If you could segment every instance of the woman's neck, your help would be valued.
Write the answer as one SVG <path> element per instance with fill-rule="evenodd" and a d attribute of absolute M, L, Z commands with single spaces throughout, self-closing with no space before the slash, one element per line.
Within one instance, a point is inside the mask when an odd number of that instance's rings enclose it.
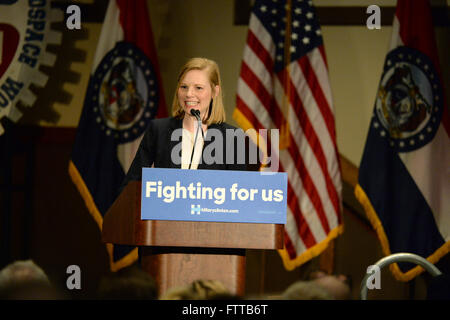
<path fill-rule="evenodd" d="M 195 131 L 197 127 L 197 120 L 195 117 L 185 114 L 184 118 L 183 119 L 183 128 L 191 132 L 191 133 L 195 132 Z M 207 125 L 203 123 L 202 122 L 202 127 L 204 133 L 207 129 Z"/>

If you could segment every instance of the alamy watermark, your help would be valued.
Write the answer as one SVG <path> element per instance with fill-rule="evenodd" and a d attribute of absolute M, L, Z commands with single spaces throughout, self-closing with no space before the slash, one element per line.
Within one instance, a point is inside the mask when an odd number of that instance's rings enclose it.
<path fill-rule="evenodd" d="M 376 265 L 369 265 L 367 269 L 367 275 L 369 275 L 366 281 L 366 286 L 369 290 L 376 289 L 381 289 L 381 280 L 380 267 Z"/>
<path fill-rule="evenodd" d="M 254 129 L 249 129 L 245 132 L 241 129 L 225 129 L 225 136 L 222 131 L 214 128 L 209 128 L 205 137 L 205 142 L 210 142 L 205 146 L 200 163 L 210 164 L 248 164 L 253 165 L 258 164 L 262 164 L 261 171 L 264 173 L 273 173 L 278 171 L 279 167 L 279 129 L 261 129 L 257 131 Z M 171 160 L 176 165 L 181 165 L 181 153 L 182 143 L 181 139 L 183 135 L 183 127 L 173 131 L 171 137 L 171 141 L 178 142 L 171 152 Z M 259 149 L 253 141 L 259 135 Z M 270 145 L 270 154 L 268 151 L 268 145 Z M 267 132 L 270 131 L 270 140 Z"/>
<path fill-rule="evenodd" d="M 371 5 L 367 7 L 366 12 L 368 14 L 372 14 L 367 18 L 366 22 L 366 25 L 369 30 L 377 29 L 381 29 L 381 10 L 379 6 L 377 5 Z"/>
<path fill-rule="evenodd" d="M 81 29 L 81 10 L 79 6 L 77 5 L 69 5 L 66 9 L 66 14 L 70 14 L 67 19 L 66 22 L 66 27 L 70 30 L 77 29 L 77 30 Z"/>
<path fill-rule="evenodd" d="M 69 275 L 66 281 L 66 287 L 70 290 L 76 289 L 79 290 L 81 289 L 81 270 L 79 266 L 77 265 L 71 265 L 67 267 L 66 272 Z"/>

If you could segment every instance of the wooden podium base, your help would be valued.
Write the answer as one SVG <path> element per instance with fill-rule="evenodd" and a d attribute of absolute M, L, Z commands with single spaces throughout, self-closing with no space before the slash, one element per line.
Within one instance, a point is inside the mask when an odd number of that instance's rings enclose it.
<path fill-rule="evenodd" d="M 242 296 L 245 294 L 245 249 L 239 249 L 192 248 L 179 247 L 142 247 L 140 252 L 142 268 L 151 275 L 156 281 L 158 288 L 158 295 L 162 295 L 166 293 L 168 289 L 189 284 L 196 280 L 216 280 L 221 282 L 231 293 Z"/>
<path fill-rule="evenodd" d="M 108 211 L 103 219 L 102 240 L 107 243 L 138 246 L 140 250 L 140 258 L 143 269 L 151 275 L 157 282 L 159 295 L 164 294 L 169 288 L 183 286 L 197 280 L 214 280 L 221 281 L 231 293 L 243 296 L 245 292 L 245 249 L 283 249 L 284 226 L 280 224 L 207 222 L 155 220 L 141 220 L 141 181 L 132 181 L 125 188 Z"/>

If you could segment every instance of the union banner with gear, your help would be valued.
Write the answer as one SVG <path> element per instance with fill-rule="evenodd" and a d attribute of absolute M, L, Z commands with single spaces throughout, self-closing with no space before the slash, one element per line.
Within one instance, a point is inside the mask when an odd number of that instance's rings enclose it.
<path fill-rule="evenodd" d="M 29 88 L 31 84 L 41 87 L 46 85 L 49 76 L 40 71 L 40 65 L 53 66 L 57 56 L 47 51 L 47 45 L 57 45 L 61 43 L 61 33 L 52 29 L 50 24 L 63 20 L 63 14 L 61 10 L 51 7 L 51 1 L 41 0 L 32 1 L 22 0 L 0 0 L 0 118 L 6 117 L 15 122 L 21 117 L 22 113 L 17 107 L 18 102 L 27 107 L 33 106 L 36 98 Z M 0 124 L 0 135 L 4 133 L 4 129 Z"/>

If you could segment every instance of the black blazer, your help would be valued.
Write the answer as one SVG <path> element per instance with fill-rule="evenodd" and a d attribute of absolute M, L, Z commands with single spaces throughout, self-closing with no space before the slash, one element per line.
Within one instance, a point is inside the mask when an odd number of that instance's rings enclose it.
<path fill-rule="evenodd" d="M 125 178 L 122 188 L 130 181 L 135 180 L 141 180 L 142 176 L 142 168 L 147 167 L 166 168 L 181 168 L 181 164 L 176 164 L 172 162 L 171 155 L 173 149 L 177 144 L 181 143 L 181 135 L 178 141 L 172 141 L 171 137 L 174 130 L 182 128 L 182 119 L 170 118 L 155 119 L 151 121 L 146 131 L 138 149 L 135 157 Z M 245 162 L 238 163 L 239 158 L 237 154 L 238 143 L 245 143 L 245 136 L 243 131 L 239 130 L 235 127 L 225 123 L 220 124 L 213 124 L 209 126 L 205 136 L 202 155 L 197 169 L 224 170 L 247 170 L 247 166 Z M 223 143 L 222 161 L 217 161 L 217 163 L 207 164 L 204 160 L 205 150 L 210 144 L 214 142 L 214 135 L 212 135 L 210 129 L 217 129 L 222 133 Z M 233 136 L 234 141 L 227 140 L 226 130 L 231 129 L 237 135 Z M 227 164 L 227 154 L 231 154 L 232 151 L 234 155 L 233 163 Z M 181 147 L 179 157 L 181 162 Z M 237 140 L 244 139 L 240 141 Z"/>

